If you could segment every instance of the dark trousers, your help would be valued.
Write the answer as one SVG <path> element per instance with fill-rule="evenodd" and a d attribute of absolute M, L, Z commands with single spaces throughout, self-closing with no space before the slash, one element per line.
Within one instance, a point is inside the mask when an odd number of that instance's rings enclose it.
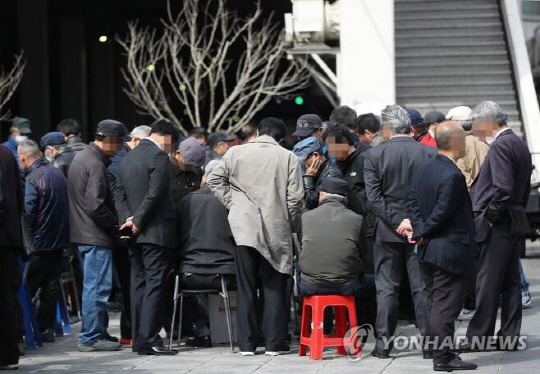
<path fill-rule="evenodd" d="M 131 322 L 130 281 L 130 266 L 128 248 L 126 247 L 117 247 L 113 253 L 113 259 L 122 296 L 123 306 L 120 322 L 120 327 L 121 337 L 124 338 L 131 339 L 132 335 L 131 328 Z"/>
<path fill-rule="evenodd" d="M 257 305 L 258 301 L 257 290 L 260 282 L 264 299 L 262 325 L 262 333 L 265 338 L 266 351 L 274 351 L 279 349 L 285 342 L 287 331 L 288 312 L 286 308 L 286 301 L 287 295 L 286 286 L 289 275 L 276 271 L 264 257 L 255 248 L 244 246 L 238 246 L 235 252 L 235 261 L 237 272 L 237 286 L 238 292 L 237 305 L 238 344 L 241 351 L 255 351 L 259 335 L 257 312 Z"/>
<path fill-rule="evenodd" d="M 392 345 L 385 347 L 384 338 L 388 339 L 393 336 L 397 325 L 399 306 L 400 287 L 404 269 L 406 269 L 413 299 L 417 324 L 422 335 L 425 333 L 425 323 L 427 303 L 427 294 L 418 259 L 413 252 L 413 246 L 403 242 L 388 242 L 376 241 L 374 248 L 375 279 L 377 294 L 376 345 L 377 351 L 381 353 L 386 349 L 391 349 Z"/>
<path fill-rule="evenodd" d="M 19 339 L 17 315 L 17 309 L 19 308 L 17 296 L 13 290 L 12 285 L 15 269 L 20 266 L 14 251 L 10 248 L 0 247 L 0 362 L 7 364 L 16 364 L 19 360 L 18 343 Z"/>
<path fill-rule="evenodd" d="M 55 325 L 59 282 L 61 276 L 63 251 L 50 251 L 48 252 L 38 252 L 30 258 L 26 279 L 32 298 L 35 298 L 37 291 L 41 290 L 39 294 L 39 307 L 37 315 L 37 320 L 41 332 L 47 329 L 54 329 Z"/>
<path fill-rule="evenodd" d="M 451 352 L 449 342 L 453 342 L 455 327 L 454 322 L 460 312 L 465 296 L 470 277 L 450 273 L 434 265 L 427 263 L 422 263 L 421 266 L 426 286 L 428 296 L 427 301 L 427 312 L 425 336 L 427 341 L 424 349 L 433 352 L 433 356 L 434 364 L 446 363 L 453 359 L 456 355 Z"/>
<path fill-rule="evenodd" d="M 354 295 L 355 299 L 357 316 L 357 323 L 359 327 L 365 324 L 375 325 L 375 321 L 377 308 L 376 303 L 376 295 L 374 279 L 373 275 L 363 275 L 357 280 L 334 285 L 322 286 L 314 286 L 306 283 L 301 280 L 299 283 L 299 288 L 304 295 L 315 295 L 319 294 L 326 295 L 330 294 L 341 295 Z"/>
<path fill-rule="evenodd" d="M 494 333 L 499 303 L 502 295 L 501 310 L 501 328 L 497 335 L 505 337 L 519 337 L 522 319 L 521 296 L 521 286 L 519 270 L 520 238 L 510 234 L 510 220 L 506 219 L 492 228 L 488 240 L 484 243 L 478 244 L 479 256 L 479 266 L 476 285 L 476 312 L 468 327 L 467 334 L 468 341 L 472 342 L 471 338 L 492 337 Z"/>
<path fill-rule="evenodd" d="M 162 346 L 163 342 L 159 334 L 162 327 L 162 318 L 164 311 L 164 289 L 169 263 L 170 249 L 165 248 L 153 245 L 141 244 L 130 246 L 129 251 L 131 270 L 131 289 L 132 343 L 133 349 L 146 348 L 157 346 Z"/>

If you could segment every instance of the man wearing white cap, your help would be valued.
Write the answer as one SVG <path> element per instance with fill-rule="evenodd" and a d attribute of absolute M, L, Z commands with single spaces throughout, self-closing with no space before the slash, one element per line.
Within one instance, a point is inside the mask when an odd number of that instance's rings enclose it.
<path fill-rule="evenodd" d="M 482 164 L 487 155 L 489 149 L 488 145 L 477 138 L 472 132 L 472 119 L 470 118 L 471 108 L 464 106 L 459 106 L 451 109 L 446 115 L 446 119 L 456 121 L 462 126 L 466 133 L 466 143 L 465 156 L 457 161 L 457 165 L 466 179 L 467 188 L 470 190 L 472 185 L 479 173 Z"/>

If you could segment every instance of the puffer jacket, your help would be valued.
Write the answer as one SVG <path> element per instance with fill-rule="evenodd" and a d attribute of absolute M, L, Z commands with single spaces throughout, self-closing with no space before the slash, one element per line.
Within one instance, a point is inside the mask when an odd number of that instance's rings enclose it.
<path fill-rule="evenodd" d="M 25 189 L 25 197 L 24 201 L 26 217 L 33 234 L 34 244 L 36 251 L 40 252 L 47 251 L 60 250 L 66 248 L 69 244 L 69 211 L 66 179 L 62 173 L 42 158 L 36 161 L 26 170 Z"/>

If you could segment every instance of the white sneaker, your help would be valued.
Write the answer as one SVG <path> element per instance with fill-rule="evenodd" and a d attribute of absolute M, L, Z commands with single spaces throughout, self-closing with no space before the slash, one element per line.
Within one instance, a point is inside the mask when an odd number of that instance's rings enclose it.
<path fill-rule="evenodd" d="M 255 352 L 253 351 L 240 351 L 241 356 L 254 356 L 255 354 Z"/>
<path fill-rule="evenodd" d="M 522 291 L 522 308 L 525 309 L 530 307 L 531 305 L 532 299 L 530 293 L 527 291 Z"/>
<path fill-rule="evenodd" d="M 265 355 L 272 356 L 276 356 L 290 353 L 291 351 L 290 347 L 286 345 L 284 345 L 280 347 L 282 349 L 275 351 L 270 351 L 266 350 L 265 353 Z"/>
<path fill-rule="evenodd" d="M 475 310 L 471 310 L 463 308 L 458 317 L 456 318 L 460 321 L 471 321 L 475 313 Z"/>

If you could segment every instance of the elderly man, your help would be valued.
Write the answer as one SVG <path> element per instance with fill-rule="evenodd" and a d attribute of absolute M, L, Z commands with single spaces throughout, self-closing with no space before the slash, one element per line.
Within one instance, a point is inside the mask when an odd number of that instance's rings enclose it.
<path fill-rule="evenodd" d="M 363 217 L 346 208 L 349 183 L 341 178 L 329 177 L 322 182 L 319 207 L 302 215 L 302 249 L 299 262 L 301 273 L 300 289 L 306 294 L 354 294 L 360 303 L 357 311 L 360 315 L 359 324 L 368 323 L 374 323 L 375 309 L 375 287 L 372 275 L 364 276 L 365 248 L 362 229 Z"/>
<path fill-rule="evenodd" d="M 31 134 L 30 123 L 28 119 L 20 117 L 15 117 L 12 121 L 13 127 L 10 128 L 10 134 L 9 139 L 2 144 L 10 150 L 16 159 L 18 158 L 17 150 L 17 146 L 24 141 L 28 139 L 28 135 Z"/>
<path fill-rule="evenodd" d="M 55 327 L 56 307 L 58 296 L 58 284 L 61 274 L 61 270 L 63 250 L 69 246 L 69 212 L 66 180 L 61 171 L 55 168 L 43 159 L 37 143 L 31 140 L 26 140 L 18 146 L 19 164 L 25 175 L 25 213 L 26 219 L 32 231 L 36 253 L 30 260 L 27 276 L 27 281 L 33 299 L 40 288 L 39 298 L 40 302 L 37 317 L 43 341 L 48 342 L 55 342 Z"/>
<path fill-rule="evenodd" d="M 428 131 L 427 125 L 424 119 L 421 115 L 419 111 L 411 108 L 412 109 L 406 109 L 411 119 L 411 124 L 412 128 L 411 135 L 416 141 L 420 143 L 431 147 L 436 148 L 435 140 Z"/>
<path fill-rule="evenodd" d="M 206 144 L 207 144 L 206 157 L 204 167 L 211 161 L 216 160 L 220 160 L 225 154 L 233 145 L 236 140 L 236 136 L 227 133 L 222 131 L 218 131 L 209 135 Z"/>
<path fill-rule="evenodd" d="M 497 104 L 490 101 L 479 103 L 471 114 L 474 132 L 490 143 L 490 148 L 476 181 L 471 188 L 471 196 L 475 219 L 475 238 L 479 253 L 479 265 L 476 291 L 476 312 L 469 325 L 467 332 L 468 344 L 463 348 L 482 348 L 477 345 L 478 341 L 494 336 L 498 306 L 501 305 L 501 326 L 497 334 L 499 339 L 496 343 L 499 349 L 516 349 L 516 346 L 505 346 L 505 339 L 517 339 L 520 334 L 522 316 L 521 303 L 521 285 L 519 271 L 520 242 L 529 229 L 525 208 L 529 197 L 532 166 L 531 155 L 526 145 L 507 125 L 507 116 Z"/>
<path fill-rule="evenodd" d="M 70 230 L 71 242 L 77 244 L 84 275 L 82 301 L 82 326 L 78 348 L 80 352 L 101 351 L 112 351 L 120 349 L 120 344 L 107 333 L 108 323 L 108 312 L 106 306 L 112 289 L 113 263 L 113 253 L 118 237 L 118 221 L 114 205 L 113 195 L 107 179 L 106 167 L 110 164 L 110 160 L 122 146 L 122 138 L 127 135 L 124 124 L 114 120 L 102 120 L 97 127 L 94 141 L 76 154 L 69 168 L 68 183 Z"/>
<path fill-rule="evenodd" d="M 303 193 L 299 159 L 294 154 L 279 145 L 286 135 L 286 126 L 283 121 L 275 118 L 264 118 L 257 127 L 259 136 L 256 141 L 232 148 L 209 176 L 208 183 L 209 187 L 229 211 L 229 222 L 238 248 L 235 252 L 238 289 L 237 321 L 238 325 L 238 343 L 242 355 L 254 355 L 259 341 L 257 310 L 257 287 L 262 287 L 264 298 L 262 332 L 265 337 L 266 355 L 275 355 L 287 352 L 291 349 L 285 343 L 287 331 L 287 302 L 286 283 L 292 272 L 293 253 L 292 234 L 299 230 Z"/>
<path fill-rule="evenodd" d="M 133 342 L 132 349 L 140 355 L 172 355 L 178 352 L 164 347 L 159 333 L 161 329 L 165 294 L 164 286 L 172 250 L 177 246 L 177 217 L 170 191 L 170 167 L 168 154 L 179 137 L 179 131 L 173 123 L 165 119 L 159 119 L 152 124 L 149 137 L 143 139 L 137 147 L 126 155 L 120 167 L 118 184 L 119 190 L 116 203 L 119 212 L 120 222 L 124 222 L 120 229 L 125 233 L 130 230 L 129 236 L 133 237 L 133 244 L 129 249 L 131 269 L 132 330 Z"/>
<path fill-rule="evenodd" d="M 428 294 L 428 309 L 426 321 L 426 337 L 429 338 L 424 349 L 432 349 L 434 370 L 439 371 L 465 370 L 476 369 L 477 365 L 462 360 L 450 350 L 455 332 L 454 321 L 461 309 L 468 283 L 468 279 L 474 272 L 473 245 L 473 221 L 472 208 L 464 178 L 454 163 L 465 154 L 465 132 L 458 123 L 448 121 L 438 125 L 436 132 L 438 155 L 421 166 L 412 185 L 408 207 L 413 230 L 411 236 L 412 241 L 418 241 L 419 256 Z"/>
<path fill-rule="evenodd" d="M 17 162 L 10 150 L 5 145 L 0 145 L 0 269 L 0 370 L 14 370 L 18 368 L 19 356 L 18 344 L 19 338 L 18 328 L 19 324 L 18 317 L 21 313 L 17 295 L 17 286 L 15 281 L 20 271 L 20 265 L 19 254 L 23 246 L 21 234 L 21 215 L 23 211 L 23 199 Z"/>
<path fill-rule="evenodd" d="M 376 348 L 373 356 L 380 358 L 388 358 L 393 343 L 388 340 L 394 334 L 398 316 L 398 297 L 404 269 L 408 275 L 414 304 L 417 324 L 423 335 L 425 324 L 426 294 L 425 285 L 421 276 L 418 260 L 406 238 L 407 230 L 411 229 L 406 206 L 409 192 L 415 174 L 424 163 L 436 156 L 436 151 L 432 148 L 416 142 L 411 135 L 411 120 L 406 110 L 396 105 L 389 105 L 382 110 L 381 119 L 383 127 L 393 134 L 388 141 L 365 152 L 364 169 L 364 177 L 368 202 L 377 218 L 375 231 L 374 260 L 378 310 L 376 326 Z"/>
<path fill-rule="evenodd" d="M 170 155 L 171 167 L 171 192 L 174 203 L 177 207 L 184 196 L 191 192 L 197 191 L 200 187 L 202 176 L 201 168 L 205 161 L 205 149 L 198 139 L 192 138 L 187 138 L 179 144 L 177 149 Z"/>
<path fill-rule="evenodd" d="M 302 163 L 303 178 L 305 195 L 304 196 L 304 207 L 307 209 L 313 209 L 317 207 L 319 203 L 319 196 L 320 186 L 324 179 L 328 177 L 342 177 L 341 173 L 331 160 L 324 156 L 321 144 L 317 138 L 313 137 L 309 137 L 296 144 L 293 153 L 299 158 Z"/>
<path fill-rule="evenodd" d="M 457 121 L 462 126 L 466 133 L 466 142 L 465 155 L 457 161 L 457 165 L 465 177 L 468 189 L 470 189 L 473 183 L 476 179 L 480 171 L 480 169 L 487 155 L 489 148 L 487 144 L 479 140 L 472 132 L 472 120 L 470 117 L 472 110 L 466 106 L 459 106 L 449 110 L 446 117 L 449 120 Z"/>
<path fill-rule="evenodd" d="M 49 132 L 42 137 L 40 141 L 40 148 L 42 152 L 43 156 L 48 162 L 54 166 L 54 162 L 56 158 L 60 155 L 64 148 L 66 143 L 65 138 L 63 134 L 59 132 Z"/>
<path fill-rule="evenodd" d="M 54 166 L 61 170 L 67 178 L 69 167 L 76 154 L 81 151 L 86 147 L 86 144 L 81 141 L 81 126 L 75 119 L 63 119 L 57 126 L 57 131 L 62 133 L 66 140 L 66 145 L 62 152 L 58 156 L 55 160 Z"/>

